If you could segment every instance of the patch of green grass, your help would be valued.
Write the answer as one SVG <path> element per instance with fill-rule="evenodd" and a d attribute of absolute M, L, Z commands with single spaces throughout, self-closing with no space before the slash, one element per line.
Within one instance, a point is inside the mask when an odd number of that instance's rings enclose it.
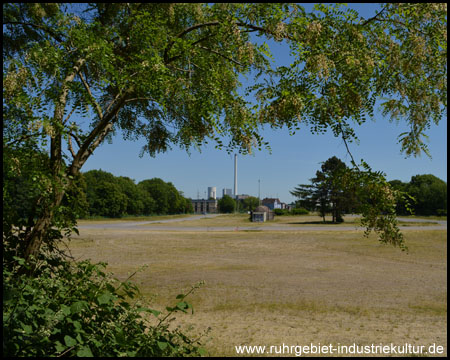
<path fill-rule="evenodd" d="M 425 313 L 427 313 L 433 315 L 446 315 L 447 313 L 447 305 L 448 304 L 444 303 L 443 303 L 421 302 L 423 303 L 413 304 L 409 304 L 408 307 L 416 312 Z"/>
<path fill-rule="evenodd" d="M 407 215 L 405 216 L 399 216 L 402 217 L 409 218 L 413 220 L 414 219 L 419 219 L 434 220 L 445 221 L 447 220 L 447 216 L 421 216 L 411 215 Z"/>

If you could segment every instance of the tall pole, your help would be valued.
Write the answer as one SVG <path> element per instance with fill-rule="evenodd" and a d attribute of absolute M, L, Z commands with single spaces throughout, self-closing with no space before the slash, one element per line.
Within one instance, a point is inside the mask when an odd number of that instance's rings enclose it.
<path fill-rule="evenodd" d="M 258 179 L 258 195 L 259 205 L 261 205 L 260 192 L 260 179 Z"/>
<path fill-rule="evenodd" d="M 235 154 L 234 169 L 234 196 L 236 200 L 237 198 L 238 193 L 237 182 L 237 154 Z"/>

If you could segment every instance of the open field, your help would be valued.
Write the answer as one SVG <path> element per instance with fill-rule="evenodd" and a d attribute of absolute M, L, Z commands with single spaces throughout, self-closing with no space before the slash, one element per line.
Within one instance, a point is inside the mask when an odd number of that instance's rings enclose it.
<path fill-rule="evenodd" d="M 187 214 L 181 214 L 179 215 L 160 215 L 138 216 L 126 216 L 117 219 L 115 218 L 97 217 L 79 220 L 79 223 L 86 224 L 96 224 L 116 222 L 135 221 L 157 221 L 171 219 L 171 220 L 176 219 L 182 219 L 191 215 Z"/>
<path fill-rule="evenodd" d="M 108 269 L 122 280 L 145 263 L 148 267 L 134 276 L 144 295 L 152 297 L 152 307 L 160 310 L 169 305 L 173 305 L 177 294 L 187 291 L 192 285 L 204 279 L 205 285 L 189 298 L 195 309 L 195 315 L 179 315 L 176 322 L 184 326 L 193 325 L 192 334 L 199 334 L 211 327 L 205 346 L 212 356 L 236 356 L 234 345 L 296 345 L 323 344 L 360 345 L 383 344 L 445 345 L 447 341 L 447 249 L 446 230 L 404 230 L 408 254 L 396 248 L 379 244 L 375 236 L 365 239 L 360 231 L 230 231 L 226 232 L 166 231 L 153 231 L 150 225 L 136 229 L 80 229 L 80 236 L 73 239 L 70 248 L 74 257 L 109 262 Z M 204 219 L 217 222 L 221 219 Z"/>
<path fill-rule="evenodd" d="M 257 222 L 250 222 L 249 215 L 243 214 L 222 214 L 216 217 L 209 217 L 201 216 L 198 220 L 186 222 L 185 221 L 171 222 L 171 227 L 245 227 L 256 227 L 287 226 L 323 226 L 338 226 L 342 227 L 355 226 L 360 226 L 360 218 L 355 216 L 349 215 L 344 216 L 344 223 L 331 223 L 331 217 L 327 216 L 325 224 L 320 216 L 315 215 L 287 216 L 275 216 L 274 220 L 263 223 Z M 436 225 L 437 221 L 429 220 L 426 222 L 421 222 L 421 219 L 412 218 L 400 221 L 400 225 L 405 226 L 415 225 L 426 226 Z M 154 222 L 145 225 L 154 227 L 158 226 L 158 222 Z"/>

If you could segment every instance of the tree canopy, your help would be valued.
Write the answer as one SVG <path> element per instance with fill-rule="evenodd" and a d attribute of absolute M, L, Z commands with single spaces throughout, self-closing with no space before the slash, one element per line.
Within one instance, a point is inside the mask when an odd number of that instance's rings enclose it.
<path fill-rule="evenodd" d="M 291 130 L 307 125 L 313 133 L 331 130 L 346 142 L 356 138 L 355 126 L 373 115 L 377 99 L 381 99 L 382 112 L 392 120 L 406 121 L 411 130 L 398 136 L 405 155 L 415 155 L 427 150 L 423 139 L 426 129 L 439 122 L 447 107 L 447 4 L 382 4 L 379 11 L 370 18 L 364 18 L 356 11 L 342 5 L 315 5 L 313 11 L 307 12 L 298 4 L 276 3 L 161 4 L 151 3 L 104 3 L 76 4 L 4 3 L 3 9 L 3 106 L 5 147 L 39 146 L 49 153 L 49 190 L 44 210 L 25 237 L 26 256 L 36 253 L 50 228 L 66 191 L 87 160 L 102 142 L 120 131 L 126 139 L 144 138 L 147 142 L 142 151 L 154 156 L 175 146 L 188 150 L 212 140 L 222 147 L 222 137 L 229 137 L 228 150 L 236 148 L 245 153 L 265 145 L 259 131 L 265 123 L 277 129 L 287 125 Z M 293 62 L 287 66 L 278 66 L 266 41 L 284 42 L 290 49 Z M 254 82 L 242 90 L 240 80 L 244 75 Z"/>
<path fill-rule="evenodd" d="M 356 207 L 355 203 L 351 204 L 351 200 L 356 201 L 350 187 L 346 186 L 347 168 L 346 164 L 334 156 L 327 160 L 322 164 L 321 169 L 316 172 L 316 176 L 311 179 L 311 184 L 303 184 L 299 185 L 290 193 L 300 199 L 298 202 L 299 206 L 311 210 L 319 210 L 319 214 L 323 217 L 324 223 L 326 213 L 331 212 L 332 216 L 332 222 L 343 222 L 342 214 L 351 207 Z"/>
<path fill-rule="evenodd" d="M 402 250 L 407 250 L 403 235 L 400 231 L 396 217 L 397 206 L 401 203 L 407 212 L 411 213 L 410 196 L 402 189 L 393 186 L 387 181 L 383 172 L 372 170 L 368 164 L 364 162 L 359 166 L 347 167 L 345 163 L 334 156 L 322 163 L 321 170 L 316 172 L 316 177 L 311 179 L 311 184 L 301 184 L 291 191 L 291 194 L 299 198 L 298 204 L 311 210 L 319 210 L 319 215 L 323 217 L 324 223 L 326 212 L 332 212 L 333 222 L 343 222 L 342 214 L 346 211 L 362 215 L 361 224 L 366 228 L 365 236 L 369 235 L 372 230 L 379 235 L 379 241 L 383 243 L 389 243 L 395 246 L 399 246 Z"/>
<path fill-rule="evenodd" d="M 218 202 L 218 208 L 219 212 L 224 213 L 232 213 L 235 211 L 236 207 L 236 202 L 232 197 L 228 195 L 224 195 Z"/>
<path fill-rule="evenodd" d="M 412 177 L 409 183 L 405 183 L 399 180 L 394 180 L 389 182 L 391 186 L 395 189 L 408 193 L 412 198 L 410 206 L 415 215 L 423 215 L 427 216 L 432 215 L 447 215 L 447 183 L 433 175 L 429 174 L 425 174 L 423 175 L 416 175 Z M 402 202 L 397 205 L 397 214 L 404 214 L 408 212 Z"/>
<path fill-rule="evenodd" d="M 260 203 L 260 199 L 252 196 L 248 196 L 250 197 L 245 198 L 239 201 L 242 203 L 242 207 L 241 208 L 246 211 L 253 211 Z"/>

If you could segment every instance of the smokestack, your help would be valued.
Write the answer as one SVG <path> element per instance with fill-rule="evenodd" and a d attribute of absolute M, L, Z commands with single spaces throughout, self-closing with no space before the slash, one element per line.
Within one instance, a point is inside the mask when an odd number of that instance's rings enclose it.
<path fill-rule="evenodd" d="M 237 183 L 237 154 L 235 154 L 234 169 L 234 197 L 236 198 L 238 194 Z"/>

